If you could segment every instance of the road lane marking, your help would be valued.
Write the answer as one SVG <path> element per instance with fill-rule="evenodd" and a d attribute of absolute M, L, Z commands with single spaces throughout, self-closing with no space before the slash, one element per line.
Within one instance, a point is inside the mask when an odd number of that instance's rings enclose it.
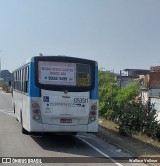
<path fill-rule="evenodd" d="M 112 161 L 112 162 L 118 166 L 123 166 L 123 165 L 119 163 L 115 160 L 113 159 L 109 156 L 94 146 L 87 141 L 81 138 L 79 137 L 81 136 L 76 136 L 76 137 L 88 145 L 101 154 Z"/>
<path fill-rule="evenodd" d="M 77 135 L 79 134 L 75 135 L 82 138 L 90 138 L 92 137 L 81 135 Z"/>
<path fill-rule="evenodd" d="M 0 112 L 7 114 L 11 116 L 15 117 L 15 115 L 12 111 L 0 110 Z"/>

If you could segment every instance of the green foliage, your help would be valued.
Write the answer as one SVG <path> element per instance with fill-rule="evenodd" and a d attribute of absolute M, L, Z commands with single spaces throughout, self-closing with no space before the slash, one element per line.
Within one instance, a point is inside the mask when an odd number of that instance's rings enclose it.
<path fill-rule="evenodd" d="M 0 80 L 0 90 L 4 90 L 3 91 L 8 93 L 9 91 L 10 93 L 10 88 L 9 88 L 7 83 L 2 80 L 1 82 Z"/>
<path fill-rule="evenodd" d="M 99 103 L 100 115 L 106 117 L 104 118 L 112 120 L 114 121 L 117 117 L 119 113 L 119 110 L 123 109 L 127 103 L 131 101 L 134 97 L 136 97 L 139 92 L 139 86 L 138 82 L 136 82 L 132 83 L 125 88 L 120 89 L 117 85 L 116 82 L 114 73 L 112 73 L 108 71 L 99 71 Z"/>
<path fill-rule="evenodd" d="M 2 88 L 8 85 L 3 81 L 0 81 L 0 87 L 2 87 Z"/>
<path fill-rule="evenodd" d="M 113 108 L 115 104 L 114 105 L 114 100 L 113 100 L 116 95 L 117 91 L 117 87 L 115 79 L 115 75 L 113 73 L 106 71 L 99 71 L 99 99 L 100 103 L 99 101 L 100 114 L 101 116 L 105 116 L 107 119 L 107 115 L 109 115 L 108 111 L 113 110 Z M 112 116 L 108 117 L 111 118 L 111 117 Z"/>
<path fill-rule="evenodd" d="M 116 83 L 114 73 L 113 73 L 106 71 L 99 71 L 99 104 L 100 112 L 99 110 L 100 115 L 104 117 L 109 120 L 115 121 L 118 124 L 120 133 L 124 135 L 131 135 L 137 132 L 141 132 L 146 134 L 154 138 L 160 139 L 160 123 L 159 125 L 156 119 L 157 112 L 154 108 L 154 106 L 149 103 L 146 105 L 144 105 L 137 100 L 140 90 L 140 83 L 137 81 L 135 81 L 130 84 L 124 88 L 119 88 Z"/>
<path fill-rule="evenodd" d="M 109 71 L 105 71 L 99 70 L 98 74 L 99 80 L 99 87 L 101 87 L 109 85 L 111 83 L 115 83 L 116 79 L 115 81 L 115 77 L 114 73 L 113 73 Z"/>
<path fill-rule="evenodd" d="M 129 85 L 124 88 L 118 89 L 117 94 L 114 100 L 115 100 L 117 110 L 123 110 L 131 101 L 135 100 L 136 96 L 140 95 L 139 94 L 140 88 L 139 82 L 135 82 L 137 81 L 130 83 Z"/>
<path fill-rule="evenodd" d="M 153 138 L 156 138 L 158 122 L 156 119 L 156 112 L 157 112 L 154 108 L 154 106 L 149 103 L 148 104 L 147 106 L 142 105 L 141 103 L 137 103 L 133 101 L 134 102 L 128 103 L 128 105 L 123 109 L 125 110 L 121 110 L 121 114 L 119 114 L 117 124 L 118 122 L 119 127 L 119 131 L 124 135 L 131 135 L 137 133 L 135 132 L 139 132 L 144 133 Z"/>
<path fill-rule="evenodd" d="M 115 116 L 115 111 L 111 110 L 113 109 L 109 109 L 104 113 L 104 117 L 109 120 L 113 121 L 115 119 L 116 115 Z"/>

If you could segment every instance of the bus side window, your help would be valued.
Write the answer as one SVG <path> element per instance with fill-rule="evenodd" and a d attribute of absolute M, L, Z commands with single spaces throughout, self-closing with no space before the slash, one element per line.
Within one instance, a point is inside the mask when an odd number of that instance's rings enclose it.
<path fill-rule="evenodd" d="M 16 90 L 18 90 L 18 71 L 16 71 Z"/>
<path fill-rule="evenodd" d="M 17 72 L 17 89 L 19 92 L 19 69 Z"/>
<path fill-rule="evenodd" d="M 15 88 L 16 75 L 16 72 L 14 72 L 14 76 L 13 83 L 13 88 L 15 91 L 16 86 Z"/>
<path fill-rule="evenodd" d="M 20 69 L 18 72 L 18 91 L 20 91 Z"/>
<path fill-rule="evenodd" d="M 25 91 L 25 78 L 26 74 L 25 76 L 26 67 L 24 67 L 23 70 L 22 83 L 22 89 L 23 93 L 27 93 Z"/>
<path fill-rule="evenodd" d="M 22 93 L 22 69 L 20 69 L 20 90 Z"/>
<path fill-rule="evenodd" d="M 21 92 L 23 92 L 23 69 L 21 69 Z"/>
<path fill-rule="evenodd" d="M 24 84 L 24 92 L 27 93 L 28 93 L 28 71 L 29 67 L 27 66 L 25 69 L 25 77 L 24 81 L 25 79 Z"/>

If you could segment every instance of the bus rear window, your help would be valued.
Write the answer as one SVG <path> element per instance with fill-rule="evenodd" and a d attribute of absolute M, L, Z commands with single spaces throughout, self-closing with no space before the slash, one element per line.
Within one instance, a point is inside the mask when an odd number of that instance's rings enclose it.
<path fill-rule="evenodd" d="M 38 61 L 38 81 L 40 84 L 47 85 L 58 85 L 58 86 L 62 85 L 69 86 L 86 87 L 91 86 L 91 67 L 89 64 L 73 63 L 56 62 L 50 61 Z"/>
<path fill-rule="evenodd" d="M 77 64 L 76 66 L 77 70 L 76 75 L 76 85 L 79 86 L 90 86 L 91 84 L 91 75 L 90 70 L 91 72 L 90 66 L 86 64 Z"/>

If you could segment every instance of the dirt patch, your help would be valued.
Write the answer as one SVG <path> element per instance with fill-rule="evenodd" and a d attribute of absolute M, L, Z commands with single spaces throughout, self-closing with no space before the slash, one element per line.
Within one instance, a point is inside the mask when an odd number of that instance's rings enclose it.
<path fill-rule="evenodd" d="M 152 145 L 148 143 L 143 142 L 135 138 L 131 137 L 122 136 L 117 132 L 107 128 L 101 125 L 99 125 L 99 131 L 97 135 L 101 138 L 106 140 L 108 142 L 117 146 L 121 148 L 132 155 L 133 156 L 145 157 L 148 156 L 156 157 L 160 157 L 160 148 Z"/>
<path fill-rule="evenodd" d="M 159 161 L 160 159 L 160 142 L 155 141 L 148 137 L 147 139 L 146 136 L 138 135 L 132 136 L 134 137 L 124 136 L 120 135 L 117 128 L 115 124 L 112 125 L 112 122 L 108 122 L 103 120 L 103 124 L 101 120 L 101 122 L 99 125 L 99 131 L 96 135 L 100 138 L 116 146 L 135 157 L 158 157 Z M 155 163 L 154 165 L 159 166 L 160 164 L 160 163 L 156 164 Z M 153 165 L 152 163 L 148 165 Z"/>

